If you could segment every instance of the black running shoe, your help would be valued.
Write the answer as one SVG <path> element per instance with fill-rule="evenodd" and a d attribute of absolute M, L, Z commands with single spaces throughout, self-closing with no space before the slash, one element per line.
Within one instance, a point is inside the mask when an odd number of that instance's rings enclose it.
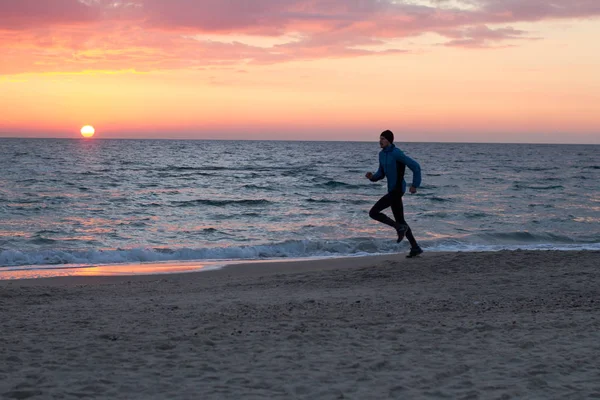
<path fill-rule="evenodd" d="M 396 229 L 398 237 L 397 239 L 397 243 L 399 243 L 404 239 L 406 231 L 408 230 L 408 226 L 407 225 L 399 224 Z"/>
<path fill-rule="evenodd" d="M 423 253 L 423 250 L 418 246 L 414 248 L 411 248 L 409 254 L 405 257 L 409 258 L 413 258 L 418 256 Z"/>

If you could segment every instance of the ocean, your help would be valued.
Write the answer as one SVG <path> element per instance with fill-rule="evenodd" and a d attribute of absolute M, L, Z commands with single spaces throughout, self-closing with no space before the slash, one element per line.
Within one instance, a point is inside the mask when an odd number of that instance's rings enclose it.
<path fill-rule="evenodd" d="M 406 252 L 410 246 L 405 242 L 396 245 L 394 230 L 369 218 L 369 209 L 386 192 L 385 181 L 371 183 L 363 175 L 377 169 L 378 142 L 227 141 L 157 140 L 0 139 L 0 269 L 33 269 L 49 266 L 87 265 L 196 260 L 247 260 L 354 256 Z M 417 194 L 404 196 L 405 218 L 425 251 L 484 251 L 510 249 L 571 250 L 600 248 L 600 146 L 576 145 L 425 143 L 397 143 L 398 147 L 421 164 L 423 183 Z M 407 183 L 413 176 L 407 168 Z"/>

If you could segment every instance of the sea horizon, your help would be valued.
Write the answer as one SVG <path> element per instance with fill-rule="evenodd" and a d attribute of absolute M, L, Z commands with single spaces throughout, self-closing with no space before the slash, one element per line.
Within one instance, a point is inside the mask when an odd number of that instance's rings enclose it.
<path fill-rule="evenodd" d="M 0 140 L 6 139 L 15 140 L 66 140 L 89 141 L 123 140 L 127 141 L 140 140 L 175 141 L 208 141 L 229 142 L 233 141 L 246 142 L 307 142 L 330 143 L 378 143 L 378 138 L 376 133 L 373 140 L 326 140 L 284 139 L 249 139 L 243 138 L 237 139 L 209 138 L 177 138 L 159 137 L 155 138 L 151 137 L 106 137 L 96 136 L 92 138 L 86 138 L 74 135 L 73 137 L 51 137 L 45 136 L 41 137 L 19 136 L 0 136 Z M 488 141 L 406 141 L 399 138 L 396 143 L 415 144 L 473 144 L 494 145 L 498 144 L 515 145 L 546 145 L 569 146 L 578 146 L 583 145 L 600 146 L 600 143 L 583 142 L 579 143 L 555 142 L 510 142 Z"/>

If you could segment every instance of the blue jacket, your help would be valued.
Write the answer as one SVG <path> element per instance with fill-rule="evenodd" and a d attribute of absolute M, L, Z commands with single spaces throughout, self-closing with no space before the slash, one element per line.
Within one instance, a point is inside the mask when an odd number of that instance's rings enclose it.
<path fill-rule="evenodd" d="M 403 194 L 406 190 L 406 183 L 404 179 L 406 165 L 413 173 L 412 187 L 418 188 L 421 183 L 421 169 L 419 164 L 414 160 L 407 156 L 399 149 L 392 144 L 381 150 L 379 154 L 379 167 L 377 171 L 370 180 L 374 182 L 387 177 L 388 193 L 400 188 Z"/>

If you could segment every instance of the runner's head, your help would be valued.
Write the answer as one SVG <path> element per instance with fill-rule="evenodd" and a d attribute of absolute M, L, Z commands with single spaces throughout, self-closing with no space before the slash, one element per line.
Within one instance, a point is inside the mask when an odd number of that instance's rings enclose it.
<path fill-rule="evenodd" d="M 380 134 L 380 144 L 381 148 L 384 148 L 393 143 L 394 139 L 394 137 L 393 133 L 389 130 L 386 130 Z"/>

